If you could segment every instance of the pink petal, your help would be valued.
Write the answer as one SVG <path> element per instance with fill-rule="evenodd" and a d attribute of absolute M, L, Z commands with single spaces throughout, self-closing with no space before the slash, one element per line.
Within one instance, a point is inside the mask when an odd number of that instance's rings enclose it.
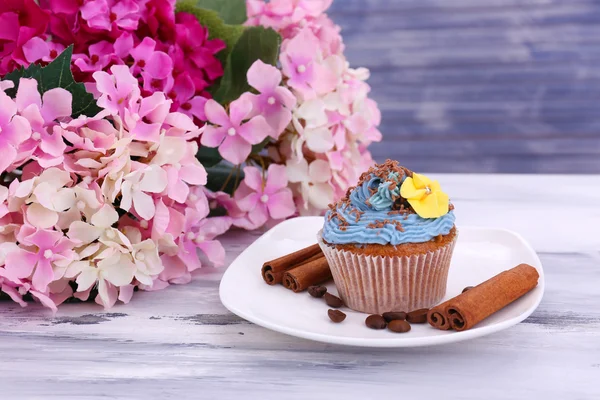
<path fill-rule="evenodd" d="M 146 36 L 133 50 L 131 50 L 130 54 L 134 59 L 136 61 L 142 60 L 146 60 L 154 51 L 156 46 L 156 42 L 150 37 Z"/>
<path fill-rule="evenodd" d="M 130 301 L 133 295 L 135 286 L 130 284 L 129 285 L 125 285 L 120 287 L 119 290 L 118 300 L 126 304 Z"/>
<path fill-rule="evenodd" d="M 242 122 L 248 115 L 252 109 L 252 102 L 248 98 L 244 97 L 240 97 L 240 98 L 230 103 L 229 112 L 231 124 L 235 127 L 239 126 Z"/>
<path fill-rule="evenodd" d="M 180 250 L 177 255 L 184 264 L 186 268 L 189 272 L 199 269 L 201 267 L 201 263 L 199 259 L 197 254 L 196 245 L 191 242 L 185 242 L 180 248 Z"/>
<path fill-rule="evenodd" d="M 44 257 L 40 257 L 38 261 L 37 266 L 33 275 L 32 279 L 32 283 L 35 288 L 39 291 L 45 292 L 49 283 L 54 279 L 54 273 L 50 261 Z"/>
<path fill-rule="evenodd" d="M 34 63 L 43 58 L 49 56 L 50 52 L 47 42 L 39 37 L 33 37 L 24 44 L 22 48 L 26 59 L 30 63 Z"/>
<path fill-rule="evenodd" d="M 189 164 L 181 167 L 179 174 L 179 178 L 188 183 L 194 185 L 206 185 L 207 181 L 207 173 L 203 166 L 194 164 Z"/>
<path fill-rule="evenodd" d="M 263 225 L 267 222 L 269 217 L 267 209 L 265 205 L 261 203 L 248 212 L 248 218 L 254 227 L 259 227 Z"/>
<path fill-rule="evenodd" d="M 23 301 L 22 297 L 14 287 L 9 286 L 5 283 L 6 284 L 0 285 L 1 290 L 9 296 L 13 301 L 17 303 L 22 307 L 27 307 L 27 302 Z"/>
<path fill-rule="evenodd" d="M 205 127 L 206 128 L 200 139 L 201 144 L 208 147 L 218 147 L 223 141 L 227 134 L 227 129 L 222 127 L 215 127 L 210 125 Z"/>
<path fill-rule="evenodd" d="M 41 106 L 41 96 L 37 88 L 38 84 L 36 80 L 27 78 L 21 78 L 17 92 L 16 99 L 16 104 L 19 110 L 23 110 L 31 104 L 35 104 L 39 109 Z"/>
<path fill-rule="evenodd" d="M 230 229 L 232 223 L 232 219 L 227 216 L 222 217 L 212 217 L 204 220 L 199 230 L 206 239 L 211 240 L 218 236 L 223 234 Z"/>
<path fill-rule="evenodd" d="M 17 104 L 8 96 L 2 91 L 0 91 L 0 126 L 4 127 L 11 121 L 12 117 L 16 114 L 17 110 Z"/>
<path fill-rule="evenodd" d="M 255 167 L 248 166 L 243 169 L 245 177 L 244 180 L 247 186 L 257 192 L 263 192 L 263 182 L 262 175 L 259 169 Z M 269 167 L 270 172 L 271 167 Z"/>
<path fill-rule="evenodd" d="M 281 219 L 286 218 L 291 216 L 295 213 L 296 209 L 293 201 L 293 197 L 292 193 L 290 189 L 285 188 L 279 192 L 269 195 L 269 201 L 267 205 L 269 212 L 270 216 L 274 219 Z"/>
<path fill-rule="evenodd" d="M 34 290 L 30 290 L 31 295 L 37 299 L 40 303 L 46 307 L 51 309 L 54 313 L 57 312 L 57 308 L 55 302 L 49 297 L 43 293 Z"/>
<path fill-rule="evenodd" d="M 215 240 L 211 240 L 209 241 L 205 241 L 199 244 L 198 243 L 198 248 L 204 252 L 208 258 L 216 267 L 224 265 L 225 255 L 225 250 L 220 242 Z"/>
<path fill-rule="evenodd" d="M 53 248 L 57 242 L 65 236 L 61 232 L 50 230 L 38 230 L 31 234 L 22 240 L 27 244 L 32 244 L 42 249 Z"/>
<path fill-rule="evenodd" d="M 235 135 L 236 136 L 227 136 L 219 148 L 219 152 L 222 157 L 226 160 L 236 165 L 243 163 L 251 152 L 251 144 L 246 141 L 239 136 Z"/>
<path fill-rule="evenodd" d="M 131 53 L 133 46 L 133 37 L 131 33 L 127 32 L 123 32 L 114 42 L 114 50 L 116 55 L 121 58 L 125 58 Z"/>
<path fill-rule="evenodd" d="M 276 96 L 279 101 L 287 108 L 290 109 L 294 107 L 296 105 L 297 101 L 296 97 L 294 96 L 290 90 L 284 87 L 279 86 L 275 90 Z"/>
<path fill-rule="evenodd" d="M 194 123 L 192 119 L 186 115 L 180 112 L 170 112 L 165 118 L 165 123 L 177 128 L 187 131 L 194 131 L 198 129 L 198 128 Z"/>
<path fill-rule="evenodd" d="M 204 122 L 207 118 L 204 112 L 205 106 L 207 99 L 201 96 L 195 96 L 187 102 L 191 107 L 189 111 L 187 111 L 200 120 Z"/>
<path fill-rule="evenodd" d="M 270 195 L 271 194 L 277 192 L 278 190 L 287 186 L 288 180 L 285 165 L 271 164 L 268 168 L 267 178 L 265 187 L 264 192 Z"/>
<path fill-rule="evenodd" d="M 182 102 L 186 102 L 194 96 L 195 92 L 194 84 L 188 73 L 184 72 L 176 77 L 174 85 L 173 90 L 176 95 L 178 100 Z M 204 110 L 201 111 L 204 113 Z"/>
<path fill-rule="evenodd" d="M 262 93 L 273 91 L 280 83 L 282 78 L 279 70 L 273 66 L 265 63 L 259 59 L 253 63 L 247 72 L 247 80 L 250 85 Z"/>
<path fill-rule="evenodd" d="M 111 284 L 102 279 L 100 279 L 98 283 L 98 295 L 95 300 L 98 304 L 102 305 L 106 309 L 111 308 L 116 303 L 118 296 L 117 288 Z"/>
<path fill-rule="evenodd" d="M 205 103 L 205 113 L 208 121 L 214 124 L 219 125 L 227 129 L 232 126 L 229 118 L 223 107 L 218 103 L 214 100 L 210 99 Z"/>
<path fill-rule="evenodd" d="M 27 278 L 31 275 L 37 262 L 38 258 L 37 254 L 26 251 L 21 249 L 9 252 L 5 258 L 5 273 L 11 280 Z"/>
<path fill-rule="evenodd" d="M 244 138 L 248 143 L 253 144 L 257 144 L 261 142 L 268 136 L 272 133 L 271 128 L 263 116 L 256 116 L 241 126 L 237 130 L 237 134 Z"/>
<path fill-rule="evenodd" d="M 272 112 L 265 114 L 265 120 L 269 125 L 271 129 L 270 135 L 274 138 L 277 139 L 281 133 L 282 133 L 292 120 L 292 113 L 290 110 L 283 107 L 280 107 L 276 112 Z"/>
<path fill-rule="evenodd" d="M 6 142 L 0 140 L 0 154 L 2 154 L 2 157 L 0 157 L 0 173 L 5 172 L 8 168 L 17 157 L 17 152 L 13 146 Z"/>
<path fill-rule="evenodd" d="M 172 199 L 180 203 L 184 203 L 189 195 L 189 189 L 188 185 L 179 178 L 179 171 L 173 167 L 168 167 L 167 171 L 169 183 L 168 188 L 168 196 Z"/>
<path fill-rule="evenodd" d="M 238 199 L 237 200 L 237 205 L 240 209 L 240 210 L 248 212 L 254 209 L 255 208 L 262 206 L 258 204 L 261 195 L 260 193 L 252 192 L 252 193 L 242 198 Z"/>
<path fill-rule="evenodd" d="M 166 54 L 162 52 L 154 52 L 150 57 L 147 62 L 144 70 L 151 75 L 154 79 L 163 79 L 167 77 L 171 72 L 173 68 L 173 63 L 171 58 Z"/>

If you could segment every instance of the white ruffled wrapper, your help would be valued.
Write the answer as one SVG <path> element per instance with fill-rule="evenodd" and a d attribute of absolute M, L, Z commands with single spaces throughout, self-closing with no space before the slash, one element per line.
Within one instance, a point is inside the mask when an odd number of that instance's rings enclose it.
<path fill-rule="evenodd" d="M 372 256 L 356 254 L 349 251 L 339 250 L 332 245 L 324 244 L 322 237 L 322 231 L 318 231 L 317 240 L 327 259 L 340 297 L 348 307 L 354 310 L 371 314 L 379 314 L 390 311 L 403 311 L 407 312 L 423 308 L 429 308 L 439 303 L 445 295 L 449 269 L 454 248 L 458 235 L 458 231 L 453 240 L 449 243 L 435 251 L 411 256 L 397 257 Z"/>

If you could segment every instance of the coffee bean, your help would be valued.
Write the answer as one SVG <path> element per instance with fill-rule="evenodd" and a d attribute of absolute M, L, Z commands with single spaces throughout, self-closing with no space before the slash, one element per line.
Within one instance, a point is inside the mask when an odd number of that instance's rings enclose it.
<path fill-rule="evenodd" d="M 463 293 L 464 293 L 473 288 L 473 286 L 468 286 L 464 288 L 462 292 Z"/>
<path fill-rule="evenodd" d="M 366 326 L 372 329 L 379 329 L 377 330 L 384 329 L 386 326 L 386 322 L 384 318 L 380 315 L 371 315 L 366 318 L 365 322 Z"/>
<path fill-rule="evenodd" d="M 346 314 L 341 311 L 337 310 L 329 309 L 328 311 L 328 315 L 332 322 L 339 323 L 341 322 L 346 318 Z"/>
<path fill-rule="evenodd" d="M 327 288 L 324 286 L 309 286 L 308 288 L 308 292 L 312 297 L 319 298 L 323 297 L 323 295 L 327 292 Z"/>
<path fill-rule="evenodd" d="M 409 312 L 406 317 L 406 320 L 411 323 L 423 323 L 427 322 L 427 314 L 429 310 L 430 309 L 425 308 L 421 309 L 420 309 Z"/>
<path fill-rule="evenodd" d="M 333 308 L 339 308 L 343 306 L 344 304 L 342 300 L 340 298 L 329 293 L 325 293 L 323 296 L 327 305 Z"/>
<path fill-rule="evenodd" d="M 406 318 L 406 313 L 404 312 L 386 312 L 382 314 L 383 317 L 388 323 L 393 320 L 405 320 Z"/>
<path fill-rule="evenodd" d="M 407 321 L 403 320 L 392 320 L 387 326 L 389 330 L 398 333 L 403 333 L 407 332 L 411 330 L 411 326 Z"/>

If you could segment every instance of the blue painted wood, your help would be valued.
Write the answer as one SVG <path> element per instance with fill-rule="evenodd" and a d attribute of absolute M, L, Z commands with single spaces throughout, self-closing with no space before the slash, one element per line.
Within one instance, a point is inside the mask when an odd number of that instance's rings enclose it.
<path fill-rule="evenodd" d="M 372 97 L 380 103 L 384 142 L 371 145 L 373 154 L 378 161 L 391 156 L 420 171 L 600 173 L 600 18 L 600 1 L 585 0 L 335 0 L 329 12 L 334 21 L 342 27 L 347 55 L 351 65 L 368 67 L 371 71 Z"/>

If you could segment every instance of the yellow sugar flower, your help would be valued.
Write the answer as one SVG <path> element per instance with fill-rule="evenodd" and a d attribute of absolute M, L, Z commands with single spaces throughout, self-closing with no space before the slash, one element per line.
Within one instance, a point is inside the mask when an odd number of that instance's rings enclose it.
<path fill-rule="evenodd" d="M 449 209 L 449 198 L 447 194 L 442 191 L 438 182 L 430 180 L 429 178 L 421 174 L 413 173 L 413 177 L 407 177 L 402 184 L 400 190 L 401 196 L 406 199 L 420 217 L 425 218 L 438 218 L 448 213 Z"/>

